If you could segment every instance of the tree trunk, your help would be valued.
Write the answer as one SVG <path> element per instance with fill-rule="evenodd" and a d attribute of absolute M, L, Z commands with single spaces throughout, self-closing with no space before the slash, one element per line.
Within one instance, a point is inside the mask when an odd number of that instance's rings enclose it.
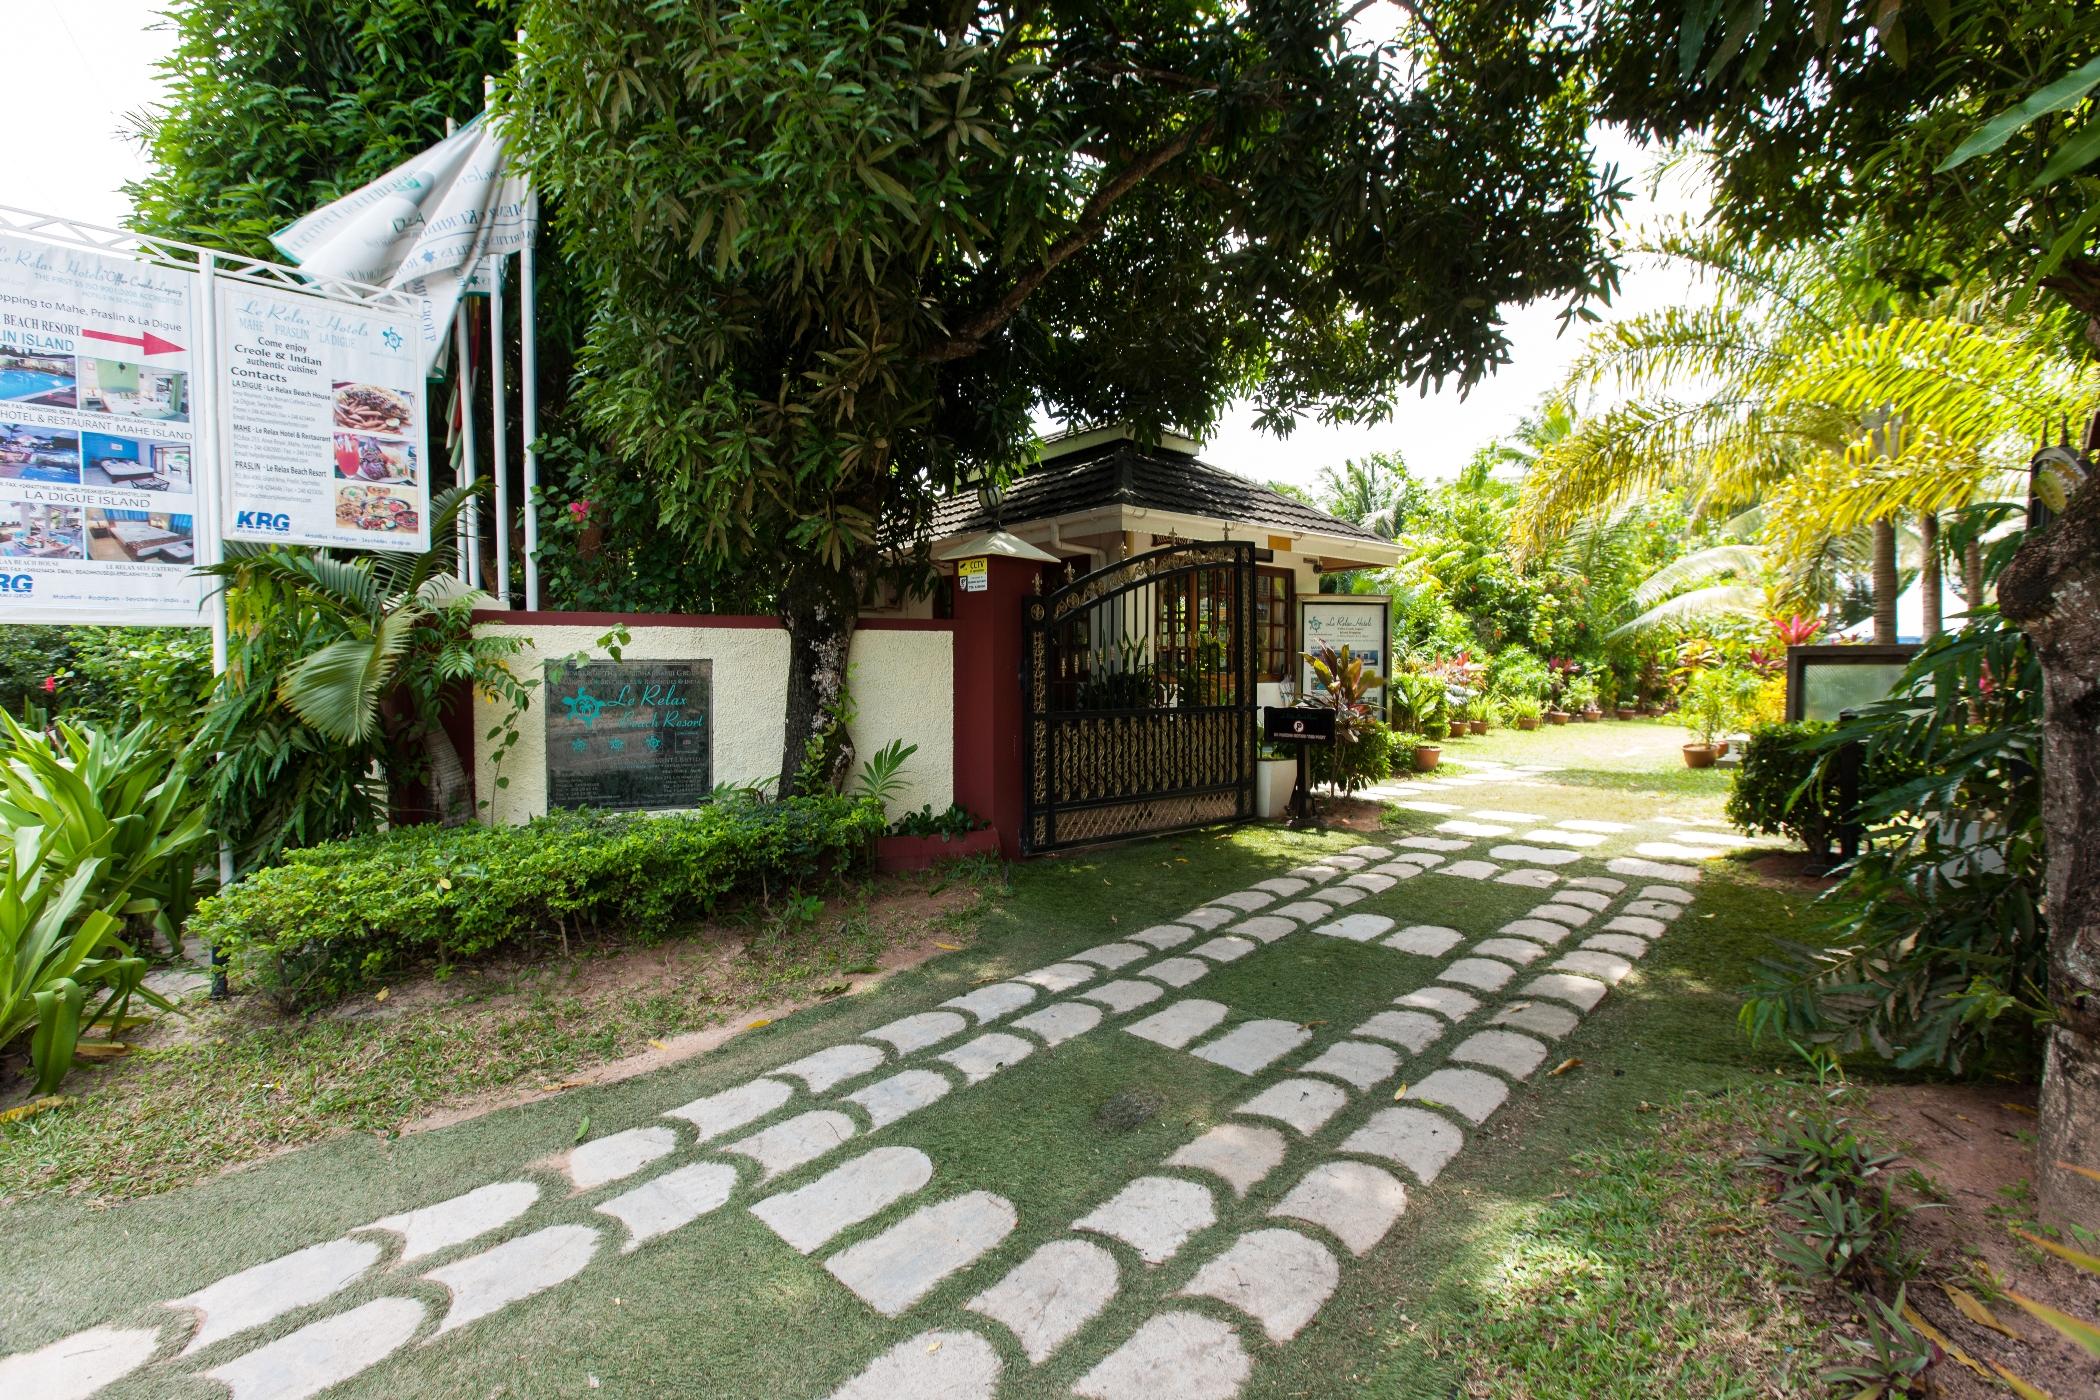
<path fill-rule="evenodd" d="M 781 617 L 789 632 L 790 648 L 784 739 L 779 787 L 780 797 L 794 796 L 802 789 L 801 776 L 813 742 L 825 746 L 818 781 L 824 791 L 841 788 L 854 760 L 851 742 L 842 725 L 833 727 L 847 686 L 847 658 L 858 609 L 825 586 L 798 581 L 790 583 L 781 594 Z"/>
<path fill-rule="evenodd" d="M 1982 605 L 1985 587 L 1981 540 L 1971 537 L 1964 546 L 1962 566 L 1964 599 L 1967 611 L 1973 615 Z"/>
<path fill-rule="evenodd" d="M 1922 636 L 1928 641 L 1939 636 L 1943 629 L 1943 599 L 1942 570 L 1939 544 L 1940 524 L 1936 511 L 1924 511 L 1919 520 L 1921 549 L 1919 582 L 1923 609 Z"/>
<path fill-rule="evenodd" d="M 469 781 L 461 758 L 454 743 L 442 724 L 433 724 L 424 731 L 422 739 L 426 759 L 431 803 L 438 821 L 445 826 L 461 825 L 473 818 L 473 805 L 469 798 Z"/>
<path fill-rule="evenodd" d="M 1873 553 L 1871 571 L 1871 586 L 1873 602 L 1873 639 L 1876 644 L 1888 645 L 1897 642 L 1897 597 L 1899 586 L 1896 533 L 1893 518 L 1884 518 L 1873 522 L 1872 529 Z"/>
<path fill-rule="evenodd" d="M 2049 1221 L 2100 1222 L 2100 1184 L 2060 1168 L 2059 1162 L 2100 1170 L 2100 479 L 2088 479 L 2060 518 L 2025 540 L 1997 584 L 2002 613 L 2023 628 L 2035 648 L 2043 671 L 2043 811 L 2047 856 L 2046 905 L 2050 942 L 2050 1003 L 2054 1014 L 2043 1076 L 2036 1169 L 2043 1215 Z"/>

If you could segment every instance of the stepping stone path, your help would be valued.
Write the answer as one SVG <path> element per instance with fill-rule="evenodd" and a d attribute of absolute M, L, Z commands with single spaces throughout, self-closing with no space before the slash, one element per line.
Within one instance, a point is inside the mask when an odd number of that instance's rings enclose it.
<path fill-rule="evenodd" d="M 1012 978 L 980 986 L 667 1111 L 664 1121 L 614 1132 L 532 1165 L 561 1171 L 575 1194 L 626 1184 L 593 1204 L 521 1179 L 469 1188 L 232 1274 L 165 1306 L 195 1316 L 181 1357 L 155 1362 L 176 1342 L 152 1327 L 96 1326 L 0 1361 L 0 1395 L 82 1397 L 149 1366 L 216 1381 L 237 1400 L 294 1400 L 355 1377 L 420 1338 L 439 1338 L 587 1274 L 610 1282 L 623 1254 L 673 1246 L 679 1232 L 732 1205 L 751 1214 L 796 1255 L 819 1256 L 832 1279 L 878 1315 L 897 1318 L 1000 1249 L 1020 1224 L 1012 1203 L 989 1189 L 924 1200 L 941 1167 L 919 1146 L 863 1137 L 1112 1022 L 1138 1038 L 1255 1080 L 1224 1122 L 1205 1125 L 1068 1223 L 1034 1222 L 1046 1242 L 966 1283 L 956 1326 L 920 1327 L 838 1383 L 832 1400 L 990 1400 L 997 1392 L 1038 1393 L 1015 1367 L 1041 1365 L 1084 1334 L 1092 1364 L 1069 1393 L 1113 1400 L 1231 1400 L 1252 1375 L 1250 1338 L 1284 1346 L 1304 1330 L 1340 1285 L 1347 1260 L 1376 1248 L 1406 1209 L 1408 1184 L 1429 1186 L 1459 1158 L 1468 1134 L 1525 1084 L 1686 908 L 1699 867 L 1649 859 L 1740 844 L 1681 824 L 1631 857 L 1585 852 L 1628 827 L 1479 807 L 1440 834 L 1357 846 Z M 1235 1015 L 1224 999 L 1174 993 L 1293 938 L 1340 958 L 1369 957 L 1405 991 L 1352 1025 Z M 1428 870 L 1553 892 L 1543 904 L 1496 930 L 1397 923 L 1392 885 Z M 1175 1298 L 1119 1336 L 1094 1336 L 1126 1281 L 1187 1254 Z M 442 1256 L 524 1223 L 515 1236 L 421 1274 L 438 1292 L 408 1298 L 379 1266 L 398 1240 L 399 1264 Z M 318 1316 L 275 1341 L 237 1343 L 302 1308 Z M 1523 839 L 1468 859 L 1469 840 L 1519 828 Z M 1537 770 L 1493 768 L 1476 781 L 1518 783 Z M 1581 859 L 1612 873 L 1571 875 L 1560 867 Z"/>
<path fill-rule="evenodd" d="M 888 1229 L 841 1252 L 826 1263 L 826 1269 L 871 1308 L 887 1317 L 899 1315 L 947 1277 L 993 1249 L 1018 1223 L 1013 1208 L 1003 1197 L 979 1190 L 919 1210 Z"/>

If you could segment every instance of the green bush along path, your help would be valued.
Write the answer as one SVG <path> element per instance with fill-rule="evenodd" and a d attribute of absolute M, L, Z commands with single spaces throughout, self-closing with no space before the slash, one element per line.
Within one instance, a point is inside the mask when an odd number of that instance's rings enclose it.
<path fill-rule="evenodd" d="M 1156 840 L 1021 867 L 971 947 L 643 1078 L 574 1091 L 409 1137 L 343 1136 L 198 1185 L 100 1210 L 45 1196 L 15 1206 L 0 1304 L 0 1393 L 191 1397 L 562 1395 L 811 1397 L 1448 1395 L 1749 1395 L 1744 1367 L 1790 1354 L 1808 1326 L 1781 1308 L 1746 1331 L 1722 1303 L 1762 1298 L 1759 1272 L 1671 1202 L 1658 1106 L 1737 1103 L 1776 1066 L 1735 1031 L 1737 992 L 1772 933 L 1801 935 L 1804 901 L 1763 881 L 1719 813 L 1726 775 L 1681 770 L 1676 729 L 1630 722 L 1453 743 L 1451 777 L 1374 788 L 1388 808 L 1378 832 L 1253 828 Z M 1706 1301 L 1685 1309 L 1623 1264 L 1627 1230 L 1693 1237 L 1670 1263 Z M 1726 1213 L 1742 1185 L 1710 1168 L 1679 1192 Z"/>

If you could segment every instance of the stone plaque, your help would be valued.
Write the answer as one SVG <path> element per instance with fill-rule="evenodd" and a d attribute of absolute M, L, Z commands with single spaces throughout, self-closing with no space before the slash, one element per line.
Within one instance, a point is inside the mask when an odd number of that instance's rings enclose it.
<path fill-rule="evenodd" d="M 550 808 L 592 807 L 619 810 L 691 809 L 707 800 L 712 790 L 711 661 L 548 661 L 545 686 L 548 801 Z"/>

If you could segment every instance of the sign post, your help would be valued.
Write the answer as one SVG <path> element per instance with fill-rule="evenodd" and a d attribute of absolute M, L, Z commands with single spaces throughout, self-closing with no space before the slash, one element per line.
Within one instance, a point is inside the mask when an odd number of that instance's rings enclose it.
<path fill-rule="evenodd" d="M 1300 652 L 1311 655 L 1328 646 L 1340 650 L 1346 644 L 1353 658 L 1363 661 L 1365 668 L 1385 676 L 1389 659 L 1391 598 L 1375 595 L 1314 594 L 1298 597 Z M 1301 660 L 1300 694 L 1311 695 L 1321 690 L 1309 663 Z M 1382 714 L 1384 689 L 1383 684 L 1368 691 L 1364 699 Z"/>
<path fill-rule="evenodd" d="M 1330 708 L 1296 707 L 1264 707 L 1264 738 L 1268 743 L 1292 745 L 1296 752 L 1296 781 L 1290 805 L 1291 817 L 1289 826 L 1295 829 L 1312 826 L 1313 819 L 1309 758 L 1311 748 L 1316 745 L 1333 746 L 1335 739 L 1336 711 Z"/>

